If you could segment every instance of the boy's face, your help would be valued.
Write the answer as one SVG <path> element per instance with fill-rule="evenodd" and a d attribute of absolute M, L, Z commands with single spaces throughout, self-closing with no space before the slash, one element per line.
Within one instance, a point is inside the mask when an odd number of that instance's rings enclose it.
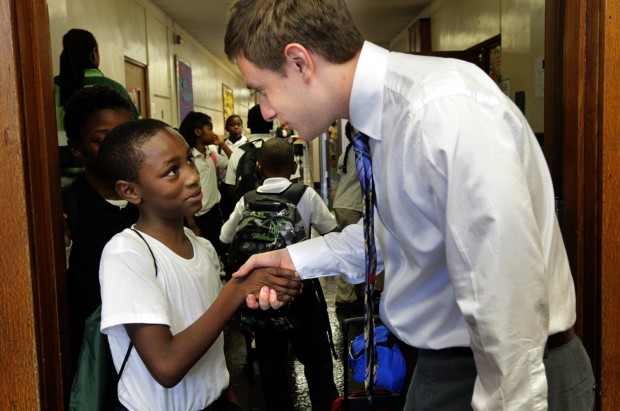
<path fill-rule="evenodd" d="M 268 121 L 279 119 L 281 123 L 288 123 L 289 128 L 297 130 L 300 136 L 308 142 L 326 130 L 333 121 L 334 113 L 329 108 L 331 104 L 329 93 L 325 94 L 321 93 L 322 88 L 317 81 L 315 77 L 311 78 L 292 63 L 285 63 L 286 75 L 271 70 L 259 68 L 242 55 L 236 57 L 236 62 L 248 88 L 257 91 L 262 115 Z"/>
<path fill-rule="evenodd" d="M 139 170 L 139 177 L 136 183 L 136 190 L 140 196 L 141 213 L 147 213 L 152 217 L 174 220 L 194 214 L 200 210 L 202 197 L 199 175 L 194 163 L 191 149 L 180 134 L 170 128 L 159 132 L 141 147 L 146 159 Z"/>
<path fill-rule="evenodd" d="M 98 175 L 102 174 L 98 168 L 98 153 L 100 145 L 111 130 L 118 125 L 135 119 L 134 114 L 124 109 L 104 109 L 91 114 L 83 126 L 80 130 L 81 141 L 69 140 L 68 144 L 74 156 L 81 158 L 86 169 Z"/>

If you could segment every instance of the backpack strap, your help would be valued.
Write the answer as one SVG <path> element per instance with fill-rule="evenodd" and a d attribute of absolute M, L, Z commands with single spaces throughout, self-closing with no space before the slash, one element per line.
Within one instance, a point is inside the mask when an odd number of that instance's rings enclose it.
<path fill-rule="evenodd" d="M 130 229 L 135 232 L 145 243 L 153 259 L 155 270 L 155 277 L 157 277 L 158 272 L 157 263 L 153 252 L 151 248 L 146 240 L 140 233 L 140 232 L 133 228 Z M 126 364 L 128 360 L 133 347 L 133 343 L 131 341 L 130 343 L 118 374 L 118 379 L 120 380 Z"/>
<path fill-rule="evenodd" d="M 278 193 L 260 193 L 256 190 L 248 191 L 244 196 L 244 202 L 246 205 L 250 202 L 258 199 L 262 196 L 269 197 L 278 197 L 282 198 L 286 200 L 292 204 L 297 205 L 303 196 L 308 186 L 302 184 L 294 183 L 289 185 L 286 189 Z"/>
<path fill-rule="evenodd" d="M 327 303 L 323 292 L 322 287 L 318 278 L 314 278 L 312 281 L 314 286 L 315 292 L 321 306 L 321 315 L 326 331 L 328 335 L 328 340 L 334 359 L 337 360 L 338 358 L 335 347 L 334 340 L 328 313 L 327 308 Z"/>

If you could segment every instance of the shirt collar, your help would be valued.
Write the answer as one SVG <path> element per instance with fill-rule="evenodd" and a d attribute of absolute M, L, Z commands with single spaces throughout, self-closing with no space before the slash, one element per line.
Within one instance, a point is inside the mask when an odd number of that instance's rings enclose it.
<path fill-rule="evenodd" d="M 84 72 L 84 77 L 104 77 L 103 73 L 98 69 L 96 68 L 86 68 Z"/>
<path fill-rule="evenodd" d="M 377 140 L 381 140 L 381 118 L 383 102 L 383 91 L 385 84 L 385 75 L 387 70 L 389 51 L 369 42 L 365 42 L 361 51 L 357 65 L 352 87 L 349 112 L 351 124 L 358 130 L 372 138 Z"/>

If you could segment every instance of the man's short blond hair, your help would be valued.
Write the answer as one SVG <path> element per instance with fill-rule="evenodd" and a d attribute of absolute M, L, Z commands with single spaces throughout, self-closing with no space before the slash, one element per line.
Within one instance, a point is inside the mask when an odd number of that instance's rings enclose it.
<path fill-rule="evenodd" d="M 354 24 L 344 0 L 235 0 L 231 7 L 225 38 L 225 52 L 231 61 L 241 55 L 252 63 L 261 68 L 282 72 L 285 60 L 284 49 L 287 44 L 298 43 L 332 63 L 340 64 L 351 60 L 363 46 L 363 37 Z"/>

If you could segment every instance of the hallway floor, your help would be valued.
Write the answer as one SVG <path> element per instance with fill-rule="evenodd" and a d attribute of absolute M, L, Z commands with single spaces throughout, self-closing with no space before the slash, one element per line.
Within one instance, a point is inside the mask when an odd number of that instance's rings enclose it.
<path fill-rule="evenodd" d="M 257 363 L 253 362 L 252 367 L 246 367 L 246 355 L 245 340 L 237 320 L 233 320 L 225 331 L 226 346 L 225 350 L 232 384 L 239 398 L 242 410 L 253 411 L 266 411 L 263 398 L 260 378 Z M 344 381 L 342 359 L 341 360 L 342 342 L 341 322 L 346 318 L 359 316 L 363 315 L 361 311 L 342 310 L 335 307 L 336 282 L 334 277 L 328 277 L 321 280 L 326 301 L 336 349 L 339 359 L 334 361 L 334 375 L 336 386 L 342 396 Z M 310 411 L 311 407 L 302 365 L 291 355 L 291 383 L 294 388 L 296 399 L 296 411 Z M 362 389 L 363 385 L 350 380 L 349 385 L 349 391 Z M 351 329 L 349 338 L 358 334 L 362 331 Z"/>

